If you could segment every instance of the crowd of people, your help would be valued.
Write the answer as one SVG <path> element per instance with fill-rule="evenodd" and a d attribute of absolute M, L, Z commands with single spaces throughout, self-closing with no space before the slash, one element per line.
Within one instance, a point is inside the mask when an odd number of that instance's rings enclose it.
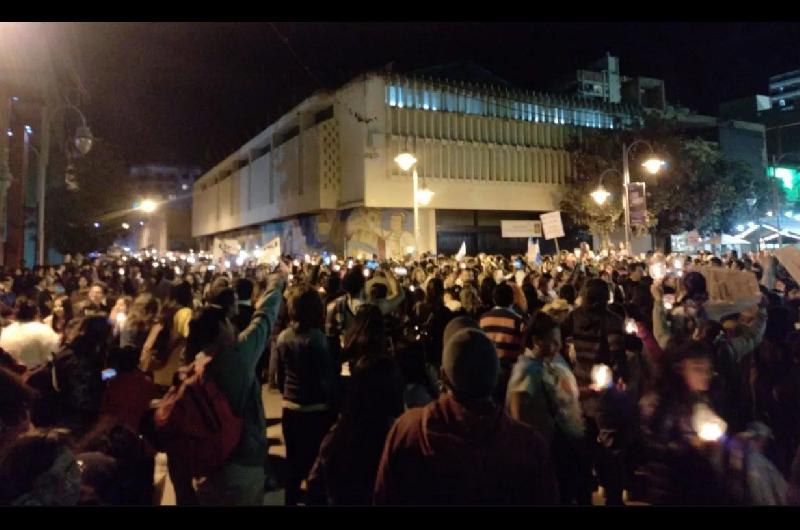
<path fill-rule="evenodd" d="M 572 505 L 644 503 L 662 505 L 800 505 L 800 288 L 770 253 L 681 256 L 600 254 L 584 249 L 550 256 L 427 256 L 400 260 L 324 255 L 282 258 L 269 265 L 238 260 L 236 266 L 194 254 L 111 253 L 89 259 L 78 256 L 59 266 L 0 271 L 0 505 L 146 505 L 160 502 L 163 483 L 153 481 L 156 455 L 165 454 L 178 505 L 260 505 L 267 490 L 284 486 L 286 505 Z M 760 294 L 749 304 L 722 312 L 709 297 L 708 270 L 733 269 L 755 278 Z M 287 472 L 279 478 L 270 464 L 262 387 L 280 392 Z"/>

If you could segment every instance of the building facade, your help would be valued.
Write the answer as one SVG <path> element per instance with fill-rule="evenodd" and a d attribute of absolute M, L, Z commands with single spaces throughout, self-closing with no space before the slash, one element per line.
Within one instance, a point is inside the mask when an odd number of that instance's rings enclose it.
<path fill-rule="evenodd" d="M 636 108 L 595 99 L 515 91 L 505 87 L 371 72 L 334 91 L 315 93 L 201 177 L 193 187 L 192 233 L 205 249 L 217 249 L 224 240 L 234 238 L 249 249 L 281 236 L 282 251 L 297 254 L 325 249 L 348 255 L 371 254 L 398 256 L 414 245 L 411 176 L 398 168 L 393 158 L 405 151 L 415 154 L 420 181 L 436 194 L 428 206 L 420 210 L 421 231 L 420 251 L 454 253 L 465 239 L 469 250 L 525 251 L 525 241 L 503 241 L 500 237 L 500 220 L 537 218 L 539 213 L 558 209 L 561 195 L 573 176 L 569 145 L 587 128 L 613 129 L 631 126 L 637 118 Z"/>

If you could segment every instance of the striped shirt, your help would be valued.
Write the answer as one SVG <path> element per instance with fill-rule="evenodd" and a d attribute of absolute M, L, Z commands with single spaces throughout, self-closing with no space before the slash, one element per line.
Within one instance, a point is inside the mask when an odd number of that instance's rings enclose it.
<path fill-rule="evenodd" d="M 500 359 L 516 360 L 518 356 L 524 352 L 525 324 L 522 317 L 515 312 L 506 308 L 496 307 L 483 315 L 480 320 L 480 326 L 494 344 Z"/>

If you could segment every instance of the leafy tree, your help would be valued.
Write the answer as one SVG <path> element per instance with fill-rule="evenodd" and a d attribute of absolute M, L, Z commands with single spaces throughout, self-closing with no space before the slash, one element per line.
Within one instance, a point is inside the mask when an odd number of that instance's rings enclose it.
<path fill-rule="evenodd" d="M 726 160 L 716 143 L 682 134 L 674 121 L 648 115 L 641 126 L 632 130 L 586 131 L 575 137 L 572 147 L 576 174 L 576 181 L 563 197 L 561 209 L 580 224 L 602 237 L 606 245 L 608 232 L 624 224 L 622 205 L 622 142 L 632 145 L 635 140 L 645 140 L 668 164 L 658 176 L 651 176 L 642 170 L 640 162 L 649 152 L 645 145 L 637 144 L 630 153 L 631 181 L 645 181 L 647 192 L 648 226 L 662 245 L 671 235 L 694 229 L 703 235 L 732 231 L 736 223 L 772 207 L 772 181 L 764 173 L 753 170 L 742 162 Z M 603 206 L 598 206 L 589 195 L 598 187 L 600 175 L 609 169 L 615 170 L 606 172 L 602 183 L 612 195 Z M 748 198 L 757 200 L 754 208 L 748 205 Z"/>
<path fill-rule="evenodd" d="M 131 207 L 134 199 L 134 189 L 125 164 L 118 151 L 112 144 L 96 139 L 93 148 L 86 156 L 70 159 L 63 155 L 55 155 L 49 167 L 46 212 L 46 244 L 63 253 L 87 252 L 107 249 L 120 234 L 122 220 Z M 70 185 L 65 176 L 69 173 L 73 174 L 77 189 Z M 101 223 L 99 228 L 94 227 L 95 222 Z"/>

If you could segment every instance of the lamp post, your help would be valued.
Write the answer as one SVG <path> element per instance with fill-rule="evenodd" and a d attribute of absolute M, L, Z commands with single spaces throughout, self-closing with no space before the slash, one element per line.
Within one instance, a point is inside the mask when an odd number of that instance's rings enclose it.
<path fill-rule="evenodd" d="M 37 259 L 40 266 L 45 264 L 45 208 L 46 186 L 46 172 L 49 161 L 50 129 L 50 121 L 47 107 L 43 106 L 41 110 L 41 127 L 42 133 L 41 152 L 37 151 L 38 158 L 37 185 L 37 200 L 38 204 L 37 221 Z M 81 125 L 76 130 L 73 140 L 73 145 L 81 155 L 86 155 L 91 150 L 94 138 L 88 126 L 84 114 L 75 105 L 69 104 L 57 108 L 52 112 L 54 114 L 63 110 L 74 110 L 81 117 Z"/>
<path fill-rule="evenodd" d="M 657 174 L 666 163 L 655 156 L 655 151 L 650 143 L 644 140 L 639 139 L 628 145 L 624 142 L 622 147 L 623 153 L 623 204 L 625 215 L 625 244 L 626 250 L 631 256 L 630 240 L 631 236 L 630 215 L 630 207 L 628 199 L 628 189 L 630 182 L 629 157 L 632 149 L 639 144 L 644 144 L 650 149 L 650 157 L 641 164 L 650 174 Z"/>
<path fill-rule="evenodd" d="M 394 160 L 405 173 L 410 169 L 414 168 L 412 174 L 413 217 L 414 221 L 414 228 L 415 250 L 416 254 L 420 255 L 420 241 L 421 239 L 419 217 L 419 205 L 425 206 L 429 204 L 434 194 L 435 193 L 424 186 L 420 189 L 418 183 L 418 174 L 416 168 L 417 159 L 410 153 L 400 153 Z"/>

